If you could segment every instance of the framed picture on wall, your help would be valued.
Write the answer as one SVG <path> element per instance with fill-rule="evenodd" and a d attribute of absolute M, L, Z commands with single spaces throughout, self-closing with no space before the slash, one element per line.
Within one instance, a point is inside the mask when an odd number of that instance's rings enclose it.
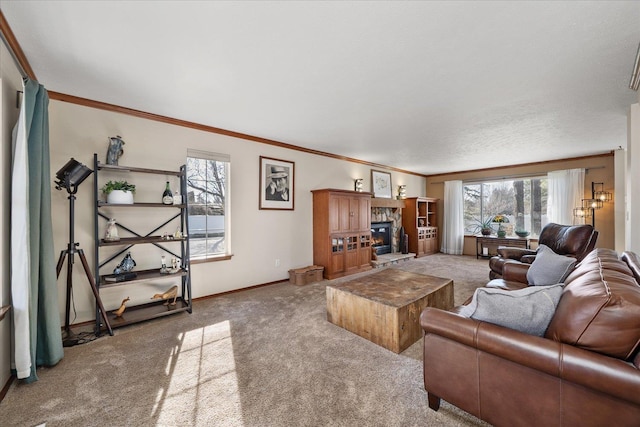
<path fill-rule="evenodd" d="M 379 198 L 392 198 L 391 174 L 387 172 L 371 170 L 371 186 L 374 197 Z"/>
<path fill-rule="evenodd" d="M 260 172 L 259 195 L 259 209 L 286 210 L 294 210 L 294 192 L 295 166 L 294 162 L 260 156 Z"/>

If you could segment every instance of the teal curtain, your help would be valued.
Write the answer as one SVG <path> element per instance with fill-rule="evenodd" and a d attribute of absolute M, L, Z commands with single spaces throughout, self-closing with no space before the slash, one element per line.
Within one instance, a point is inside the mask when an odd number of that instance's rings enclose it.
<path fill-rule="evenodd" d="M 49 98 L 46 89 L 36 81 L 26 79 L 23 102 L 25 102 L 24 118 L 26 131 L 28 164 L 28 213 L 30 269 L 29 298 L 29 322 L 31 361 L 31 373 L 25 382 L 37 381 L 36 366 L 54 366 L 64 357 L 61 332 L 56 272 L 56 262 L 54 255 L 51 209 L 51 183 L 49 145 L 49 131 L 48 110 Z"/>

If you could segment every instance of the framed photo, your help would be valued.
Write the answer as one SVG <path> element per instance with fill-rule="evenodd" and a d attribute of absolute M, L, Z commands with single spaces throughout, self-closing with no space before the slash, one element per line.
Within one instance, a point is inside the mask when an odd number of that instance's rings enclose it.
<path fill-rule="evenodd" d="M 286 210 L 294 210 L 294 191 L 295 167 L 294 162 L 260 156 L 260 174 L 259 197 L 259 209 Z"/>
<path fill-rule="evenodd" d="M 392 198 L 391 173 L 381 171 L 371 170 L 371 179 L 372 183 L 371 186 L 374 197 L 379 198 Z"/>

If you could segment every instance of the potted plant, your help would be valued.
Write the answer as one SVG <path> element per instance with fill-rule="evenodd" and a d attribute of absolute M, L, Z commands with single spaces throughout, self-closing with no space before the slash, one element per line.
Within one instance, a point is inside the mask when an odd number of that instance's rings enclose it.
<path fill-rule="evenodd" d="M 135 184 L 130 184 L 126 181 L 113 181 L 109 180 L 101 189 L 103 193 L 107 195 L 107 203 L 114 204 L 133 204 L 133 194 L 135 191 Z"/>
<path fill-rule="evenodd" d="M 493 217 L 488 217 L 483 221 L 482 220 L 475 218 L 476 223 L 473 232 L 476 235 L 479 231 L 482 235 L 486 236 L 490 235 L 493 231 L 491 224 L 493 220 Z"/>

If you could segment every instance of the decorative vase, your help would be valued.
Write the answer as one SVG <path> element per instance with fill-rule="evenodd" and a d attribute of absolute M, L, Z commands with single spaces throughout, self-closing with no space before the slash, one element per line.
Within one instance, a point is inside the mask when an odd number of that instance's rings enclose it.
<path fill-rule="evenodd" d="M 492 229 L 490 228 L 482 228 L 481 230 L 481 234 L 484 236 L 488 236 L 492 233 Z"/>
<path fill-rule="evenodd" d="M 129 191 L 117 190 L 112 190 L 107 196 L 107 203 L 112 204 L 134 204 L 133 193 Z"/>
<path fill-rule="evenodd" d="M 115 218 L 111 218 L 108 223 L 105 234 L 104 240 L 107 241 L 119 241 L 120 239 L 118 233 L 116 222 Z"/>
<path fill-rule="evenodd" d="M 500 238 L 504 238 L 506 235 L 506 230 L 500 225 L 497 231 L 497 236 Z"/>

